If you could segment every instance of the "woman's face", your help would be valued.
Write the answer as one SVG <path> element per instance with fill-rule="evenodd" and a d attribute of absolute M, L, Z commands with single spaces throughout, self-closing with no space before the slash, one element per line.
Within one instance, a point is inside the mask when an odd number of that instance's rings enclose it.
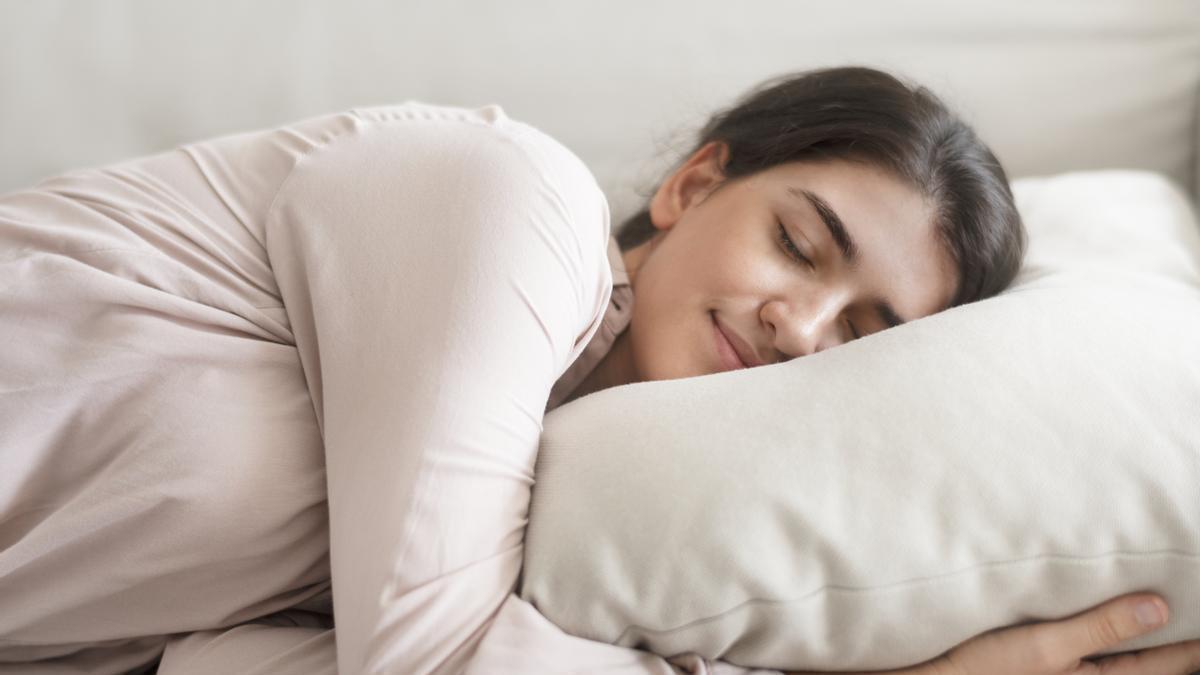
<path fill-rule="evenodd" d="M 918 192 L 883 171 L 859 162 L 827 160 L 786 163 L 741 179 L 723 182 L 724 145 L 708 144 L 665 181 L 651 200 L 650 217 L 658 231 L 651 241 L 624 253 L 635 295 L 627 345 L 637 381 L 669 379 L 714 373 L 739 367 L 771 364 L 814 353 L 938 311 L 949 305 L 957 285 L 953 263 L 935 236 L 931 209 Z M 781 224 L 797 251 L 790 250 L 780 231 Z"/>

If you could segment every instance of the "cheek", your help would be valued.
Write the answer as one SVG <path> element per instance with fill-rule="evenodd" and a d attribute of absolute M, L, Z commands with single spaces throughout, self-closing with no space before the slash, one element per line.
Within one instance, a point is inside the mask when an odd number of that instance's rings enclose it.
<path fill-rule="evenodd" d="M 630 347 L 635 369 L 641 380 L 660 379 L 662 363 L 670 354 L 669 346 L 672 341 L 670 330 L 674 316 L 664 315 L 671 305 L 658 306 L 660 298 L 646 294 L 634 298 L 634 310 L 628 330 Z"/>
<path fill-rule="evenodd" d="M 640 307 L 643 311 L 639 314 L 635 298 L 635 313 L 628 330 L 634 368 L 640 380 L 667 380 L 703 373 L 702 348 L 698 336 L 702 335 L 698 321 L 687 312 L 677 311 L 655 311 L 644 302 Z"/>
<path fill-rule="evenodd" d="M 641 380 L 673 379 L 711 373 L 717 368 L 710 312 L 714 310 L 744 317 L 755 308 L 774 279 L 788 273 L 786 267 L 767 257 L 771 253 L 748 242 L 727 238 L 671 242 L 670 238 L 645 261 L 636 278 L 633 315 L 629 329 L 633 363 Z"/>

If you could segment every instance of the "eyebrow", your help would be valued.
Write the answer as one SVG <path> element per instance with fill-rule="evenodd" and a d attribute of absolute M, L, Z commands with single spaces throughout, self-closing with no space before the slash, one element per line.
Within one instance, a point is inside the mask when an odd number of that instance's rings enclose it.
<path fill-rule="evenodd" d="M 857 261 L 859 249 L 838 214 L 818 195 L 806 189 L 789 187 L 788 192 L 794 196 L 807 200 L 816 211 L 840 250 L 844 261 L 849 264 L 853 264 Z M 903 324 L 908 321 L 900 316 L 888 301 L 880 299 L 876 301 L 873 306 L 889 328 Z"/>
<path fill-rule="evenodd" d="M 815 209 L 842 253 L 843 260 L 851 264 L 857 262 L 858 248 L 839 216 L 821 197 L 808 190 L 790 187 L 787 189 L 792 195 L 806 199 Z"/>

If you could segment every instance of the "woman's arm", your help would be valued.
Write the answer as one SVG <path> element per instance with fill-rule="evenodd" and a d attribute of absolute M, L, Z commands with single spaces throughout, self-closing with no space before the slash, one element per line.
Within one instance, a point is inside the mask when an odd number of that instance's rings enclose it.
<path fill-rule="evenodd" d="M 909 669 L 886 671 L 892 675 L 1188 675 L 1200 670 L 1200 639 L 1126 654 L 1089 659 L 1090 655 L 1116 647 L 1129 640 L 1160 628 L 1167 622 L 1167 606 L 1157 596 L 1134 594 L 1117 598 L 1075 616 L 1060 620 L 1000 629 L 977 636 L 931 661 Z M 1156 598 L 1155 606 L 1162 611 L 1160 623 L 1145 623 L 1141 603 Z M 788 675 L 818 675 L 815 673 L 795 672 Z"/>
<path fill-rule="evenodd" d="M 544 407 L 551 387 L 598 327 L 611 290 L 606 201 L 584 166 L 557 143 L 491 108 L 466 115 L 432 107 L 401 106 L 364 112 L 358 127 L 307 153 L 284 184 L 266 220 L 265 238 L 324 438 L 329 502 L 331 559 L 339 673 L 460 673 L 492 629 L 522 564 L 524 530 Z M 630 673 L 672 672 L 661 659 L 621 649 Z M 588 655 L 556 652 L 563 670 L 589 671 Z M 504 672 L 505 663 L 477 663 L 489 672 Z M 521 656 L 546 644 L 533 640 Z"/>

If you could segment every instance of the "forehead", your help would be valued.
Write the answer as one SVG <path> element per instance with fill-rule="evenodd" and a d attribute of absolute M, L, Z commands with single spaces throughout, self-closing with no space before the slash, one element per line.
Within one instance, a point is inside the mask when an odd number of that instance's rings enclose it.
<path fill-rule="evenodd" d="M 902 316 L 910 319 L 931 314 L 947 306 L 955 290 L 956 268 L 935 229 L 933 205 L 920 191 L 885 170 L 866 163 L 837 159 L 785 163 L 756 175 L 766 197 L 780 208 L 796 215 L 826 243 L 832 241 L 816 209 L 802 193 L 807 192 L 825 202 L 842 222 L 857 248 L 856 265 L 846 268 L 845 273 L 889 301 Z"/>

